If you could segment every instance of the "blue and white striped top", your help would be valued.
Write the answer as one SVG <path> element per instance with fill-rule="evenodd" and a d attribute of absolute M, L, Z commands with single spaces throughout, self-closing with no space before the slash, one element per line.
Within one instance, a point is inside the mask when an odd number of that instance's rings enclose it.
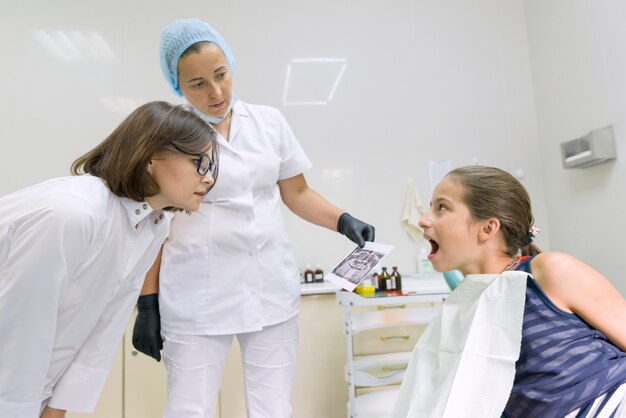
<path fill-rule="evenodd" d="M 529 275 L 527 283 L 520 356 L 516 364 L 516 373 L 512 392 L 504 412 L 505 418 L 562 417 L 579 408 L 583 410 L 585 406 L 601 395 L 610 391 L 626 381 L 626 354 L 607 340 L 603 334 L 586 323 L 577 315 L 565 312 L 556 307 L 548 298 L 533 279 Z M 531 258 L 525 258 L 515 270 L 531 272 L 530 265 Z"/>

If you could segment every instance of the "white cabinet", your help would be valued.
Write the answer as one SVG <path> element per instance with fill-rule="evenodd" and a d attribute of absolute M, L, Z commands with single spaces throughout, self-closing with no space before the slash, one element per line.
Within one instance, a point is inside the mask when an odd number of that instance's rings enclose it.
<path fill-rule="evenodd" d="M 423 329 L 439 311 L 441 303 L 449 293 L 449 289 L 440 275 L 415 278 L 403 278 L 404 290 L 410 289 L 412 293 L 402 296 L 391 296 L 363 297 L 351 292 L 337 292 L 337 301 L 343 309 L 346 346 L 345 379 L 348 384 L 348 417 L 355 418 L 386 417 L 395 402 L 394 393 L 401 382 L 414 346 Z"/>
<path fill-rule="evenodd" d="M 157 363 L 153 358 L 136 351 L 132 345 L 132 332 L 136 316 L 135 310 L 128 324 L 124 339 L 125 350 L 124 355 L 124 383 L 123 390 L 124 396 L 123 417 L 134 418 L 162 417 L 167 395 L 166 378 L 166 372 L 162 361 Z"/>

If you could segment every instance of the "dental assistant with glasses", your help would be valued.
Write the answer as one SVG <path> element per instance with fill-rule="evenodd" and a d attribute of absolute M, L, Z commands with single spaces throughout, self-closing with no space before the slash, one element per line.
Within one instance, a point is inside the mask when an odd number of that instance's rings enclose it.
<path fill-rule="evenodd" d="M 21 190 L 0 198 L 0 368 L 0 418 L 64 418 L 66 410 L 85 412 L 93 411 L 147 272 L 153 263 L 168 232 L 172 210 L 196 211 L 206 192 L 215 184 L 212 174 L 216 172 L 211 156 L 216 149 L 214 132 L 205 122 L 184 108 L 163 102 L 151 102 L 140 107 L 128 116 L 104 141 L 73 163 L 71 176 L 54 179 Z"/>
<path fill-rule="evenodd" d="M 161 346 L 168 375 L 168 398 L 164 416 L 170 418 L 213 417 L 223 369 L 234 335 L 238 338 L 242 353 L 248 416 L 278 418 L 291 416 L 290 398 L 295 372 L 298 333 L 297 324 L 300 294 L 299 268 L 288 241 L 282 213 L 281 201 L 294 213 L 307 221 L 342 233 L 360 246 L 374 239 L 374 227 L 356 219 L 330 203 L 308 186 L 303 173 L 311 164 L 282 114 L 276 108 L 250 104 L 238 99 L 233 92 L 234 57 L 228 46 L 216 31 L 199 19 L 186 19 L 173 22 L 162 30 L 160 44 L 161 68 L 170 87 L 185 98 L 191 108 L 218 132 L 222 169 L 220 182 L 191 217 L 175 215 L 171 232 L 155 265 L 148 276 L 138 304 L 139 314 L 134 328 L 133 343 L 137 349 L 159 360 Z"/>

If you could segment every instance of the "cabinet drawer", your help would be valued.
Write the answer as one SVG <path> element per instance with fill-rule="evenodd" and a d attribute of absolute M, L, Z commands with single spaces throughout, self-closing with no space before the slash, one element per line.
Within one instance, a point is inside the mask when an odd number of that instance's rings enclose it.
<path fill-rule="evenodd" d="M 354 355 L 364 355 L 412 351 L 419 337 L 427 325 L 404 325 L 402 326 L 387 326 L 389 327 L 365 331 L 353 335 L 353 351 Z"/>

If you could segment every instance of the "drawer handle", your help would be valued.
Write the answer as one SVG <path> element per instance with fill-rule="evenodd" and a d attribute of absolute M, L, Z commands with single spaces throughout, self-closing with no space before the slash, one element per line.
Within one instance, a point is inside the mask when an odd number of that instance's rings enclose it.
<path fill-rule="evenodd" d="M 411 336 L 407 335 L 396 335 L 394 336 L 381 336 L 380 339 L 382 342 L 390 340 L 395 339 L 409 340 Z"/>
<path fill-rule="evenodd" d="M 398 364 L 400 365 L 395 365 L 383 366 L 382 369 L 384 371 L 403 371 L 407 369 L 407 364 Z"/>
<path fill-rule="evenodd" d="M 378 305 L 377 308 L 378 310 L 393 309 L 402 309 L 406 308 L 406 304 L 401 304 L 399 305 L 390 305 L 386 306 L 382 305 Z"/>

